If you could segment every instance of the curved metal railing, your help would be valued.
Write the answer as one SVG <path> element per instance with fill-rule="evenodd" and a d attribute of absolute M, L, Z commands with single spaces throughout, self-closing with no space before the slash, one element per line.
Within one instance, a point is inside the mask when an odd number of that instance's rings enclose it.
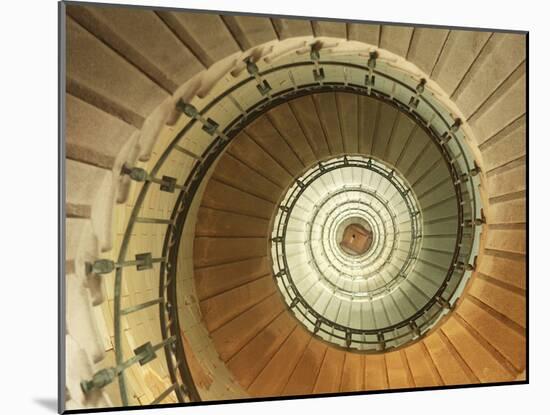
<path fill-rule="evenodd" d="M 250 73 L 199 109 L 188 103 L 180 102 L 177 107 L 191 118 L 166 148 L 150 172 L 131 166 L 126 166 L 122 173 L 134 180 L 143 183 L 131 213 L 120 247 L 117 261 L 102 259 L 86 264 L 86 272 L 100 275 L 115 271 L 114 288 L 114 331 L 116 366 L 99 371 L 90 379 L 82 382 L 83 392 L 88 393 L 117 380 L 123 405 L 128 405 L 128 396 L 125 381 L 125 371 L 134 364 L 146 364 L 155 359 L 158 351 L 163 350 L 172 385 L 151 403 L 158 403 L 174 392 L 179 402 L 200 400 L 185 355 L 183 342 L 178 327 L 180 318 L 177 305 L 177 256 L 180 236 L 188 215 L 190 205 L 205 174 L 233 137 L 255 118 L 276 105 L 303 95 L 333 91 L 351 92 L 377 98 L 409 113 L 440 145 L 440 150 L 447 163 L 453 164 L 453 178 L 463 221 L 459 226 L 459 235 L 472 235 L 474 240 L 479 236 L 475 226 L 480 215 L 475 175 L 477 170 L 469 153 L 460 142 L 465 137 L 459 128 L 455 128 L 454 119 L 446 108 L 418 92 L 418 80 L 388 68 L 384 69 L 382 61 L 375 70 L 370 60 L 364 65 L 340 61 L 292 61 L 254 74 Z M 147 342 L 134 350 L 132 357 L 125 357 L 121 317 L 139 311 L 158 304 L 162 340 L 158 343 Z M 138 271 L 152 268 L 155 263 L 160 263 L 158 298 L 153 298 L 143 303 L 122 308 L 122 286 L 126 268 L 135 266 Z M 132 239 L 135 224 L 142 222 L 167 225 L 161 256 L 154 258 L 151 253 L 137 254 L 134 259 L 128 258 L 128 247 Z M 169 217 L 150 219 L 138 217 L 140 210 L 146 201 L 152 186 L 159 186 L 161 191 L 171 193 L 180 192 Z M 163 166 L 174 152 L 183 152 L 196 161 L 182 186 L 174 177 L 158 176 Z M 241 102 L 232 119 L 219 125 L 207 115 L 223 101 L 228 109 L 235 105 L 234 94 L 249 89 L 249 94 L 239 94 L 242 98 L 257 96 L 253 102 Z M 464 278 L 453 278 L 456 269 L 449 269 L 447 287 L 441 289 L 432 301 L 451 305 L 459 284 L 463 284 Z M 476 241 L 469 244 L 463 244 L 455 255 L 455 264 L 471 264 Z M 204 142 L 200 153 L 194 153 L 181 144 L 188 134 L 200 135 Z M 348 76 L 342 76 L 342 81 L 327 81 L 319 68 L 343 68 Z M 311 69 L 315 68 L 309 81 L 299 84 L 291 71 Z M 287 79 L 289 87 L 274 87 L 281 78 Z M 435 116 L 430 118 L 420 114 L 427 108 Z"/>
<path fill-rule="evenodd" d="M 275 246 L 275 255 L 273 259 L 276 266 L 274 270 L 276 276 L 281 277 L 284 282 L 285 289 L 293 304 L 303 306 L 303 311 L 312 314 L 315 318 L 314 324 L 320 319 L 323 324 L 321 328 L 333 329 L 338 327 L 315 311 L 297 290 L 290 275 L 286 250 L 287 232 L 292 213 L 297 203 L 308 187 L 323 176 L 341 168 L 354 168 L 363 169 L 374 172 L 386 178 L 401 196 L 405 204 L 410 220 L 411 243 L 405 260 L 393 279 L 387 283 L 384 287 L 380 287 L 380 292 L 390 289 L 398 281 L 400 276 L 406 273 L 417 255 L 419 250 L 422 225 L 421 216 L 413 195 L 393 169 L 389 169 L 383 164 L 373 158 L 367 158 L 352 156 L 347 156 L 342 158 L 320 163 L 297 180 L 291 186 L 279 208 L 280 210 L 276 218 L 271 241 Z M 316 261 L 311 261 L 320 276 L 327 280 Z M 307 244 L 310 257 L 314 259 L 311 244 Z M 317 205 L 316 209 L 320 209 L 327 201 L 323 200 Z M 370 192 L 369 195 L 374 198 L 379 198 L 379 195 Z M 339 193 L 352 190 L 350 189 L 343 189 Z M 369 298 L 377 293 L 368 293 Z M 333 194 L 329 194 L 326 198 L 328 200 Z M 335 267 L 329 260 L 329 266 Z M 392 248 L 390 254 L 394 253 Z M 396 241 L 392 241 L 393 246 Z M 323 252 L 327 255 L 323 247 Z"/>

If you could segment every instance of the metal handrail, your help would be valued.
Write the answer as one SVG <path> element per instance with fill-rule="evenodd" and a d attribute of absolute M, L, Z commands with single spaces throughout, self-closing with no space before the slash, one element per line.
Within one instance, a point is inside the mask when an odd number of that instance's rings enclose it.
<path fill-rule="evenodd" d="M 371 192 L 361 188 L 357 189 L 351 188 L 346 188 L 330 194 L 329 196 L 321 200 L 321 202 L 316 210 L 319 211 L 326 202 L 334 195 L 340 194 L 348 191 L 353 192 L 359 191 L 368 194 L 376 200 L 384 205 L 387 201 L 381 199 L 380 195 L 374 192 Z M 392 226 L 395 230 L 397 227 L 396 220 L 397 216 L 391 210 L 387 210 L 390 217 L 390 221 L 392 222 Z M 357 261 L 359 266 L 361 266 L 362 262 Z M 316 212 L 313 216 L 315 218 L 317 214 Z M 312 228 L 310 230 L 310 238 L 311 236 Z M 326 256 L 326 252 L 323 245 L 324 252 Z M 326 219 L 323 225 L 324 227 L 326 223 Z M 367 259 L 368 257 L 364 258 Z"/>
<path fill-rule="evenodd" d="M 350 333 L 358 335 L 386 332 L 391 330 L 354 329 L 337 323 L 328 319 L 314 309 L 304 298 L 294 283 L 288 262 L 285 243 L 288 224 L 294 208 L 300 197 L 310 185 L 324 175 L 338 169 L 352 167 L 361 168 L 373 171 L 389 180 L 405 201 L 409 213 L 411 230 L 411 243 L 405 261 L 392 280 L 385 286 L 376 291 L 376 294 L 384 292 L 402 280 L 405 271 L 411 267 L 418 254 L 421 229 L 420 213 L 414 199 L 414 194 L 403 183 L 403 179 L 390 168 L 386 168 L 384 164 L 371 158 L 360 158 L 353 156 L 321 163 L 296 180 L 283 199 L 277 216 L 271 241 L 275 245 L 274 265 L 276 265 L 276 277 L 281 281 L 293 307 L 301 313 L 303 317 L 328 334 L 335 336 L 334 330 L 339 330 L 345 333 L 343 339 Z M 313 260 L 313 264 L 319 276 L 324 274 Z M 372 297 L 369 292 L 368 297 Z"/>
<path fill-rule="evenodd" d="M 291 212 L 301 196 L 312 183 L 324 175 L 339 168 L 356 167 L 378 172 L 387 172 L 387 170 L 379 170 L 376 162 L 371 158 L 363 160 L 354 157 L 346 160 L 338 160 L 328 163 L 324 163 L 322 168 L 318 167 L 308 173 L 307 178 L 300 177 L 297 181 L 300 181 L 300 185 L 295 184 L 291 191 L 290 195 L 285 200 L 285 204 L 284 215 L 280 215 L 276 227 L 272 241 L 276 241 L 277 261 L 282 257 L 284 264 L 278 264 L 279 268 L 288 270 L 288 266 L 284 244 L 289 221 L 291 217 Z M 411 224 L 412 243 L 406 260 L 397 274 L 400 275 L 408 266 L 413 257 L 418 251 L 418 246 L 419 236 L 421 232 L 421 222 L 419 216 L 413 214 L 419 210 L 416 206 L 416 202 L 412 202 L 413 194 L 405 189 L 404 191 L 401 187 L 397 189 L 408 200 L 407 205 L 410 214 Z M 346 188 L 330 194 L 324 198 L 315 210 L 317 213 L 334 194 L 340 194 L 351 189 Z M 314 260 L 313 262 L 318 274 L 326 278 Z M 380 196 L 362 189 L 360 189 L 378 200 Z M 310 257 L 314 258 L 311 245 L 307 244 Z M 281 244 L 282 252 L 278 253 L 278 244 Z M 323 253 L 327 256 L 324 244 L 323 246 Z M 392 240 L 392 246 L 395 246 L 396 240 Z M 398 176 L 392 177 L 391 180 L 397 180 Z M 394 219 L 392 217 L 393 226 L 396 227 Z M 311 228 L 310 226 L 309 239 L 311 239 Z M 337 272 L 342 272 L 337 269 L 330 263 Z"/>
<path fill-rule="evenodd" d="M 164 341 L 176 333 L 178 320 L 176 289 L 176 261 L 179 238 L 187 217 L 189 206 L 195 195 L 199 184 L 212 164 L 224 150 L 231 139 L 236 136 L 241 129 L 260 115 L 279 104 L 307 94 L 337 91 L 352 92 L 382 100 L 400 109 L 410 110 L 406 104 L 393 100 L 388 94 L 374 86 L 365 87 L 348 83 L 334 82 L 314 82 L 278 91 L 271 91 L 268 97 L 259 96 L 259 100 L 236 117 L 224 127 L 220 127 L 223 134 L 214 137 L 191 171 L 173 209 L 170 219 L 174 224 L 168 226 L 163 249 L 163 257 L 168 259 L 161 263 L 159 291 L 159 322 Z M 177 331 L 175 348 L 165 346 L 167 366 L 173 384 L 170 390 L 175 391 L 178 399 L 182 403 L 185 399 L 200 400 L 186 361 L 181 335 Z M 119 266 L 116 270 L 114 285 L 114 324 L 115 354 L 117 367 L 124 363 L 124 356 L 122 344 L 121 318 L 124 314 L 121 305 L 123 267 Z M 117 264 L 125 263 L 134 224 L 138 221 L 138 214 L 151 186 L 160 184 L 152 181 L 145 181 L 140 190 L 129 219 L 120 247 Z M 165 149 L 149 174 L 154 178 L 180 141 L 200 119 L 192 118 Z M 247 87 L 255 87 L 255 76 L 250 76 L 240 81 L 213 99 L 199 111 L 199 115 L 204 115 L 219 102 L 240 88 Z M 311 66 L 313 62 L 303 61 L 273 67 L 258 73 L 264 79 L 268 79 L 270 74 L 294 68 Z M 366 66 L 343 62 L 318 61 L 319 66 L 333 65 L 345 68 L 353 68 L 368 73 L 374 72 Z M 117 375 L 122 404 L 127 406 L 128 400 L 123 369 Z M 386 73 L 375 70 L 377 76 L 399 84 L 413 93 L 415 88 Z M 420 122 L 422 127 L 430 131 L 432 136 L 440 136 L 414 109 L 408 113 Z M 477 213 L 476 204 L 479 199 L 473 190 L 471 201 L 473 214 Z M 466 166 L 473 167 L 464 150 L 460 146 Z M 451 125 L 442 114 L 438 114 L 447 130 Z M 447 162 L 451 157 L 442 144 L 441 148 Z M 419 96 L 420 101 L 430 106 L 430 102 L 423 96 Z M 467 183 L 470 188 L 474 188 L 474 181 L 470 176 Z M 457 191 L 461 190 L 461 184 L 457 184 Z M 434 112 L 438 113 L 437 109 L 433 108 Z"/>

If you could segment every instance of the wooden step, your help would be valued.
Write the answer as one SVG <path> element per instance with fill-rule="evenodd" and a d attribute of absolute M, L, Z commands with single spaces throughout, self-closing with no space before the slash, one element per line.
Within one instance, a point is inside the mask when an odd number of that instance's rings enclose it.
<path fill-rule="evenodd" d="M 401 351 L 389 352 L 384 355 L 385 359 L 389 386 L 392 389 L 397 389 L 414 387 L 414 383 L 412 377 L 405 352 L 402 349 Z"/>
<path fill-rule="evenodd" d="M 245 130 L 250 137 L 276 160 L 291 176 L 295 176 L 300 173 L 304 166 L 292 148 L 285 139 L 275 127 L 268 117 L 260 117 L 247 126 Z"/>
<path fill-rule="evenodd" d="M 469 294 L 522 327 L 526 327 L 526 299 L 524 294 L 513 291 L 504 286 L 500 285 L 488 280 L 478 278 L 473 280 L 469 288 L 468 293 Z"/>
<path fill-rule="evenodd" d="M 503 127 L 510 124 L 516 120 L 526 112 L 526 65 L 524 61 L 497 89 L 471 118 L 470 123 L 475 133 L 479 144 L 483 143 L 499 132 Z"/>
<path fill-rule="evenodd" d="M 415 387 L 439 386 L 444 384 L 441 377 L 430 356 L 427 348 L 424 342 L 420 341 L 415 343 L 404 349 Z"/>
<path fill-rule="evenodd" d="M 256 143 L 247 133 L 242 132 L 233 142 L 228 151 L 232 155 L 257 172 L 282 188 L 284 188 L 292 181 L 292 176 L 280 162 L 269 152 Z"/>
<path fill-rule="evenodd" d="M 331 155 L 336 156 L 344 152 L 343 140 L 341 130 L 341 123 L 337 108 L 335 93 L 330 92 L 313 95 L 313 99 L 320 124 L 323 129 Z"/>
<path fill-rule="evenodd" d="M 364 384 L 364 379 L 365 371 L 364 367 L 365 363 L 365 355 L 347 352 L 345 356 L 340 389 L 341 392 L 363 391 L 365 389 Z"/>
<path fill-rule="evenodd" d="M 267 326 L 242 349 L 228 361 L 228 367 L 244 388 L 249 388 L 250 386 L 279 350 L 298 324 L 288 313 L 282 313 Z"/>
<path fill-rule="evenodd" d="M 194 269 L 198 297 L 202 300 L 227 291 L 271 273 L 271 265 L 267 257 L 263 256 L 224 264 Z M 231 278 L 226 277 L 231 274 Z"/>
<path fill-rule="evenodd" d="M 200 237 L 195 239 L 194 258 L 196 267 L 200 267 L 218 265 L 252 258 L 266 256 L 268 247 L 266 239 L 261 237 L 240 238 L 214 237 Z"/>
<path fill-rule="evenodd" d="M 265 397 L 270 396 L 275 397 L 280 396 L 303 352 L 309 341 L 311 335 L 302 328 L 296 325 L 296 327 L 277 352 L 247 390 L 252 397 Z"/>
<path fill-rule="evenodd" d="M 485 167 L 488 171 L 492 170 L 520 157 L 526 155 L 526 117 L 523 115 L 501 130 L 495 135 L 491 136 L 489 140 L 485 140 L 480 146 L 483 155 L 483 159 Z"/>
<path fill-rule="evenodd" d="M 273 275 L 267 275 L 260 278 L 205 300 L 201 301 L 201 309 L 204 323 L 209 331 L 213 331 L 261 301 L 272 294 L 278 291 L 272 276 Z"/>
<path fill-rule="evenodd" d="M 91 218 L 93 205 L 96 199 L 102 192 L 108 192 L 112 181 L 112 176 L 110 171 L 87 164 L 71 160 L 66 160 L 66 192 L 67 196 L 66 205 L 66 213 L 68 217 L 87 218 Z"/>
<path fill-rule="evenodd" d="M 199 209 L 195 233 L 197 237 L 233 237 L 237 236 L 246 237 L 267 237 L 270 230 L 268 226 L 269 224 L 267 220 L 236 213 L 222 211 L 205 207 Z"/>
<path fill-rule="evenodd" d="M 380 108 L 380 111 L 377 115 L 375 129 L 373 133 L 373 139 L 371 153 L 378 158 L 383 160 L 387 151 L 387 147 L 399 117 L 399 113 L 398 110 L 388 105 L 385 105 Z"/>
<path fill-rule="evenodd" d="M 330 156 L 331 153 L 328 144 L 328 140 L 319 120 L 317 113 L 317 108 L 312 98 L 310 95 L 295 99 L 289 102 L 289 106 L 301 129 L 312 147 L 314 153 L 319 160 Z"/>
<path fill-rule="evenodd" d="M 280 186 L 270 181 L 247 165 L 226 153 L 221 158 L 213 175 L 217 180 L 242 190 L 250 194 L 263 199 L 269 202 L 276 203 L 283 190 Z M 247 180 L 242 180 L 243 176 Z"/>
<path fill-rule="evenodd" d="M 364 382 L 366 390 L 374 390 L 387 389 L 389 385 L 388 382 L 388 373 L 386 367 L 386 362 L 384 354 L 373 354 L 371 355 L 366 355 L 365 358 L 365 382 Z"/>
<path fill-rule="evenodd" d="M 274 127 L 289 145 L 300 160 L 301 164 L 304 166 L 308 166 L 314 163 L 316 160 L 312 143 L 310 143 L 296 117 L 292 108 L 288 103 L 284 103 L 273 108 L 266 114 L 271 123 Z"/>
<path fill-rule="evenodd" d="M 338 350 L 333 347 L 329 347 L 326 352 L 312 393 L 327 393 L 339 391 L 341 383 L 345 352 Z"/>
<path fill-rule="evenodd" d="M 341 131 L 343 139 L 343 146 L 346 153 L 352 154 L 358 152 L 358 96 L 354 94 L 344 93 L 337 92 L 336 94 L 336 101 L 338 110 L 338 114 L 341 126 Z"/>
<path fill-rule="evenodd" d="M 223 211 L 233 212 L 266 219 L 270 219 L 274 206 L 274 202 L 254 195 L 239 187 L 231 181 L 226 180 L 227 183 L 219 181 L 212 177 L 207 186 L 201 202 L 203 206 L 213 209 L 217 209 Z"/>
<path fill-rule="evenodd" d="M 212 333 L 211 336 L 216 346 L 222 360 L 227 361 L 237 353 L 241 349 L 275 318 L 284 311 L 284 305 L 278 293 L 274 293 L 256 305 L 225 324 Z"/>
<path fill-rule="evenodd" d="M 525 291 L 526 285 L 526 265 L 525 258 L 520 259 L 514 258 L 514 259 L 501 256 L 489 255 L 484 255 L 480 258 L 478 271 L 494 280 L 501 283 L 510 288 L 516 288 L 517 292 Z"/>
<path fill-rule="evenodd" d="M 302 395 L 312 393 L 315 383 L 327 350 L 327 346 L 322 342 L 310 336 L 307 346 L 300 357 L 282 393 L 284 395 Z"/>
<path fill-rule="evenodd" d="M 526 357 L 526 347 L 525 330 L 520 326 L 514 323 L 503 315 L 495 311 L 484 303 L 472 297 L 466 297 L 457 312 L 462 318 L 494 348 L 502 355 L 502 359 L 511 364 L 513 368 L 518 374 L 525 369 Z"/>

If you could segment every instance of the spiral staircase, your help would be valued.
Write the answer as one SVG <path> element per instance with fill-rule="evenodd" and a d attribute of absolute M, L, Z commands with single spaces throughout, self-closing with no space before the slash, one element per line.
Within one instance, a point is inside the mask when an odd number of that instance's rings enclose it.
<path fill-rule="evenodd" d="M 469 384 L 490 384 L 526 380 L 526 39 L 524 34 L 199 13 L 75 4 L 61 3 L 62 34 L 66 40 L 65 116 L 66 234 L 65 269 L 66 331 L 63 335 L 66 375 L 61 385 L 66 409 L 177 403 Z"/>

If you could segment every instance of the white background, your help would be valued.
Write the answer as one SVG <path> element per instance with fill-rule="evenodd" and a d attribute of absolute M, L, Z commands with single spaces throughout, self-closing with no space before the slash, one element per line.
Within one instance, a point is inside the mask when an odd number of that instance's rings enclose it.
<path fill-rule="evenodd" d="M 3 2 L 0 12 L 0 106 L 1 208 L 0 293 L 1 320 L 0 334 L 0 379 L 1 413 L 54 413 L 56 405 L 57 359 L 57 5 L 55 0 L 11 0 Z M 545 261 L 547 257 L 549 195 L 548 178 L 550 129 L 548 77 L 550 73 L 549 56 L 549 40 L 550 12 L 543 1 L 423 1 L 399 0 L 363 1 L 283 0 L 260 1 L 242 0 L 165 1 L 127 0 L 136 4 L 267 13 L 526 30 L 530 30 L 530 149 L 529 153 L 530 171 L 530 385 L 347 397 L 170 409 L 156 413 L 230 414 L 321 413 L 402 413 L 413 414 L 496 413 L 500 414 L 548 411 L 550 369 L 549 364 L 550 329 L 548 312 L 550 300 L 549 268 Z M 153 411 L 139 411 L 145 415 Z"/>

